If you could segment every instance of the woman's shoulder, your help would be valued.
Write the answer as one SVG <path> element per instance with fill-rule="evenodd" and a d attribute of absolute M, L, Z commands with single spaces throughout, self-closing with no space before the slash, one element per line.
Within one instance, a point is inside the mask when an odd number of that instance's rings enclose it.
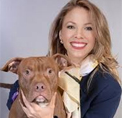
<path fill-rule="evenodd" d="M 115 92 L 115 91 L 121 93 L 121 87 L 117 80 L 116 80 L 112 74 L 108 72 L 104 72 L 100 69 L 98 69 L 98 70 L 95 74 L 92 79 L 91 85 L 90 85 L 92 90 L 92 88 L 97 88 L 97 90 L 102 91 L 103 89 L 108 90 Z"/>
<path fill-rule="evenodd" d="M 102 115 L 104 112 L 104 116 L 108 117 L 109 114 L 110 116 L 113 111 L 113 115 L 114 114 L 119 104 L 121 96 L 121 89 L 120 85 L 114 77 L 110 73 L 104 72 L 100 69 L 98 69 L 93 76 L 92 80 L 91 77 L 94 72 L 92 72 L 88 75 L 83 78 L 81 82 L 81 98 L 82 96 L 81 103 L 82 115 L 85 116 L 85 114 L 88 115 L 92 116 L 90 117 L 95 117 L 94 114 L 95 113 L 97 113 L 98 117 L 100 117 L 102 112 Z M 90 82 L 89 86 L 90 85 L 88 90 L 88 82 L 89 84 Z"/>
<path fill-rule="evenodd" d="M 105 72 L 101 69 L 98 69 L 93 78 L 93 80 L 96 80 L 94 81 L 98 83 L 99 84 L 103 84 L 100 82 L 106 83 L 106 85 L 111 85 L 111 84 L 115 86 L 120 86 L 119 82 L 117 81 L 113 75 L 109 72 Z"/>

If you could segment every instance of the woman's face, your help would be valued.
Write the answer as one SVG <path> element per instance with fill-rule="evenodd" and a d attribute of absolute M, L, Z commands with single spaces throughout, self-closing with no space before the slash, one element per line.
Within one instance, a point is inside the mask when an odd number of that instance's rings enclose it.
<path fill-rule="evenodd" d="M 93 29 L 93 25 L 92 25 L 89 13 L 87 10 L 81 7 L 77 7 L 68 12 L 66 16 L 65 15 L 64 20 L 63 22 L 61 31 L 59 33 L 60 38 L 63 42 L 63 44 L 65 48 L 67 51 L 68 56 L 72 59 L 76 58 L 81 60 L 81 61 L 90 53 L 93 48 L 95 44 L 95 37 Z"/>

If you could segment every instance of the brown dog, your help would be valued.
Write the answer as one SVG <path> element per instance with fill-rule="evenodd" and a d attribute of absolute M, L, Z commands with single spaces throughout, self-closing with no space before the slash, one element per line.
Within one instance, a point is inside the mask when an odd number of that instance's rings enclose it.
<path fill-rule="evenodd" d="M 55 55 L 50 57 L 43 56 L 45 57 L 38 57 L 20 58 L 15 58 L 9 61 L 2 69 L 2 71 L 10 71 L 14 73 L 18 74 L 19 78 L 19 85 L 23 92 L 29 102 L 34 102 L 39 105 L 44 107 L 45 106 L 50 102 L 53 95 L 55 91 L 57 91 L 57 95 L 55 105 L 54 115 L 57 116 L 59 117 L 57 118 L 66 118 L 66 113 L 62 100 L 61 96 L 58 90 L 58 73 L 60 69 L 64 69 L 62 68 L 70 65 L 70 64 L 68 60 L 67 60 L 65 56 L 58 54 Z M 19 91 L 19 94 L 15 101 L 14 102 L 10 110 L 9 118 L 27 118 L 21 107 L 19 102 L 19 98 L 21 98 L 21 95 Z"/>

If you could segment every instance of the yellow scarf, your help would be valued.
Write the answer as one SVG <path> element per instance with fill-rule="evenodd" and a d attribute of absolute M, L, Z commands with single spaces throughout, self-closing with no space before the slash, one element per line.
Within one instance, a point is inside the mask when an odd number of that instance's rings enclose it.
<path fill-rule="evenodd" d="M 63 70 L 59 72 L 59 87 L 63 89 L 64 93 L 63 91 L 63 97 L 62 95 L 64 103 L 64 104 L 67 111 L 67 112 L 72 114 L 71 117 L 74 118 L 79 118 L 81 117 L 80 106 L 80 86 L 79 82 L 81 81 L 82 77 L 90 73 L 98 64 L 98 63 L 93 57 L 93 55 L 91 55 L 89 56 L 83 60 L 82 65 L 81 63 L 81 67 L 73 67 L 67 70 Z M 77 81 L 73 79 L 74 78 L 78 79 L 77 80 Z M 72 76 L 74 77 L 71 77 Z"/>

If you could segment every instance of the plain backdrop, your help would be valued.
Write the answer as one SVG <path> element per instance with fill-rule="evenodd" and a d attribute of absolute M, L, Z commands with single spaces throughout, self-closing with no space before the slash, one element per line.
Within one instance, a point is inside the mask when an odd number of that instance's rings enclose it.
<path fill-rule="evenodd" d="M 0 0 L 0 68 L 10 59 L 14 57 L 20 57 L 37 56 L 46 55 L 48 51 L 48 35 L 51 24 L 54 19 L 58 13 L 61 9 L 69 0 Z M 122 51 L 121 53 L 122 47 L 122 0 L 89 0 L 98 6 L 102 11 L 105 15 L 108 21 L 112 40 L 112 52 L 115 57 L 116 57 L 120 65 L 122 65 Z M 7 89 L 0 88 L 0 118 L 7 118 L 9 112 L 6 106 L 6 103 L 8 98 L 9 90 Z M 9 83 L 13 83 L 18 78 L 17 75 L 10 73 L 0 72 L 0 82 Z M 115 118 L 122 118 L 122 113 L 120 109 L 122 109 L 122 105 L 120 104 L 119 108 L 116 113 Z M 120 78 L 122 78 L 122 68 L 119 68 Z"/>

